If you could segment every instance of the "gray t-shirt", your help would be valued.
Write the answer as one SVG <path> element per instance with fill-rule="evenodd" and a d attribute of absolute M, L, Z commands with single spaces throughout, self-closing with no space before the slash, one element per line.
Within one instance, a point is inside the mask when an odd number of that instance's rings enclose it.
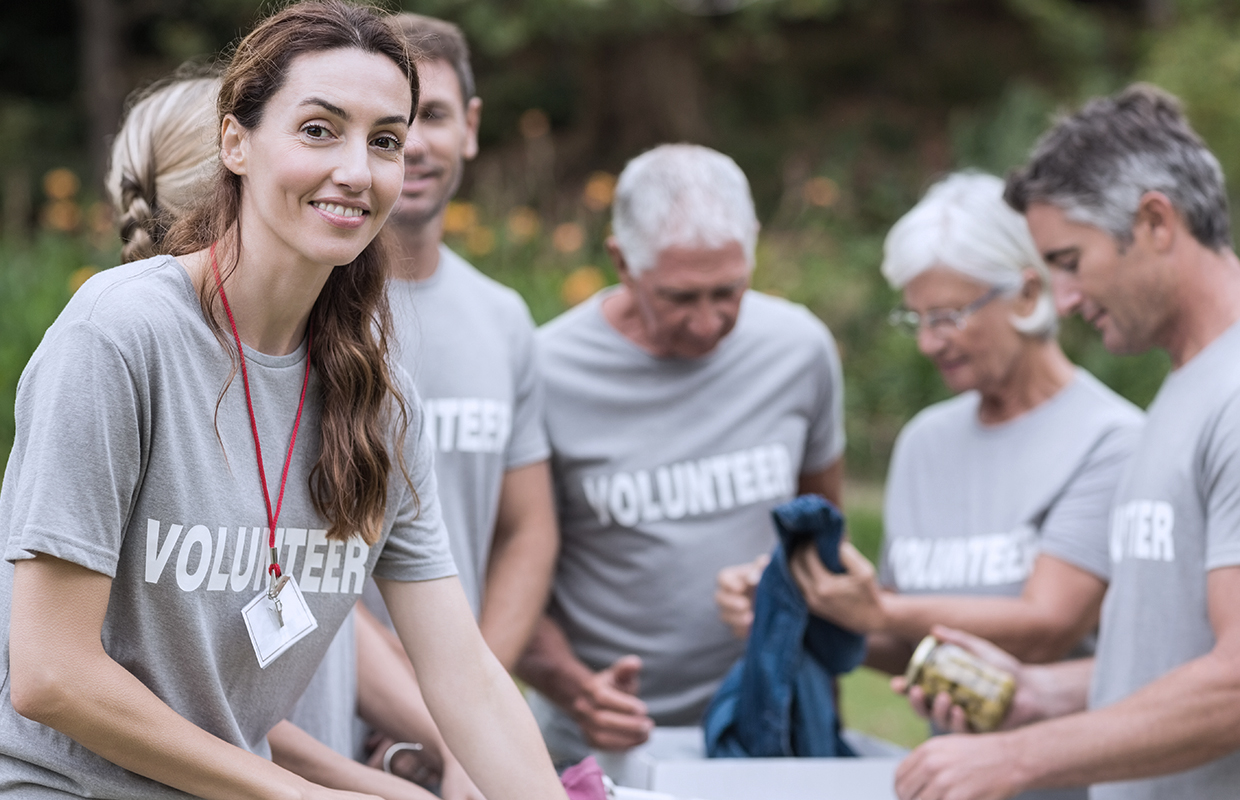
<path fill-rule="evenodd" d="M 695 359 L 653 358 L 607 323 L 600 307 L 607 290 L 539 329 L 536 343 L 547 390 L 547 418 L 563 540 L 549 613 L 562 625 L 577 656 L 593 669 L 603 669 L 625 653 L 643 657 L 640 692 L 657 724 L 695 724 L 726 671 L 744 648 L 719 619 L 713 600 L 715 575 L 721 567 L 751 560 L 776 543 L 768 511 L 796 494 L 798 477 L 830 467 L 843 452 L 842 378 L 835 343 L 824 325 L 801 306 L 751 291 L 745 294 L 735 329 L 708 355 Z"/>
<path fill-rule="evenodd" d="M 359 753 L 354 721 L 358 705 L 358 680 L 356 634 L 356 614 L 350 613 L 342 624 L 307 687 L 288 718 L 291 722 L 341 755 L 351 759 Z"/>
<path fill-rule="evenodd" d="M 1240 324 L 1235 325 L 1167 378 L 1148 411 L 1144 434 L 1118 487 L 1110 525 L 1111 584 L 1104 602 L 1090 704 L 1095 709 L 1113 704 L 1183 664 L 1206 654 L 1216 645 L 1208 614 L 1207 577 L 1209 570 L 1240 565 L 1240 368 Z M 1094 800 L 1133 800 L 1180 797 L 1201 800 L 1233 799 L 1240 790 L 1240 753 L 1233 753 L 1195 769 L 1165 777 L 1099 785 L 1090 790 Z"/>
<path fill-rule="evenodd" d="M 422 398 L 435 460 L 440 505 L 463 586 L 476 616 L 479 612 L 503 479 L 506 471 L 548 459 L 549 450 L 542 420 L 542 385 L 534 367 L 533 323 L 525 303 L 516 292 L 481 274 L 448 248 L 440 246 L 440 263 L 431 277 L 423 281 L 391 280 L 388 285 L 395 332 L 392 352 L 410 374 Z M 388 619 L 380 597 L 368 590 L 365 602 L 381 619 Z"/>
<path fill-rule="evenodd" d="M 1071 382 L 1054 396 L 1017 418 L 995 426 L 978 421 L 979 394 L 971 391 L 925 409 L 904 427 L 896 441 L 887 484 L 884 513 L 885 536 L 880 569 L 881 583 L 901 593 L 1019 596 L 1038 554 L 1045 553 L 1106 580 L 1109 574 L 1107 520 L 1116 485 L 1139 436 L 1143 414 L 1080 368 Z"/>
<path fill-rule="evenodd" d="M 437 504 L 431 455 L 415 391 L 402 371 L 400 381 L 413 410 L 403 448 L 416 499 L 398 469 L 391 472 L 383 534 L 375 546 L 326 539 L 326 521 L 312 508 L 308 479 L 319 450 L 320 384 L 313 371 L 276 535 L 281 567 L 297 579 L 320 626 L 268 667 L 259 669 L 240 611 L 264 586 L 267 520 L 240 375 L 219 395 L 231 370 L 231 360 L 203 319 L 197 295 L 183 267 L 167 256 L 110 269 L 83 285 L 47 333 L 23 373 L 16 402 L 17 435 L 0 493 L 0 519 L 9 563 L 46 553 L 114 578 L 101 638 L 107 653 L 186 719 L 238 747 L 267 756 L 266 731 L 288 714 L 371 573 L 395 580 L 427 580 L 455 574 Z M 5 671 L 0 699 L 0 792 L 20 787 L 22 797 L 178 798 L 185 794 L 131 773 L 85 750 L 59 732 L 16 715 L 8 696 L 8 626 L 14 566 L 0 564 L 0 663 Z M 272 357 L 246 348 L 251 391 L 264 449 L 265 471 L 276 493 L 304 373 L 305 345 L 293 354 Z"/>
<path fill-rule="evenodd" d="M 423 281 L 392 280 L 387 283 L 394 324 L 393 354 L 413 378 L 423 402 L 435 464 L 440 506 L 463 587 L 476 616 L 479 612 L 504 474 L 508 470 L 545 460 L 550 455 L 542 422 L 542 388 L 533 365 L 533 323 L 524 302 L 517 293 L 480 273 L 448 248 L 440 246 L 440 263 L 431 277 Z M 348 738 L 356 705 L 342 702 L 343 681 L 317 676 L 290 720 L 333 748 Z M 354 675 L 352 686 L 356 689 L 356 646 L 351 642 L 332 647 L 319 670 L 326 676 Z M 390 627 L 390 616 L 373 580 L 362 594 L 367 608 Z"/>

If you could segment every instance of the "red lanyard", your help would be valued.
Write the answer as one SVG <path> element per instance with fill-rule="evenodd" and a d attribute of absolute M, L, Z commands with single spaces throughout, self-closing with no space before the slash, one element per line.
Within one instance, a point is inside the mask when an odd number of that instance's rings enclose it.
<path fill-rule="evenodd" d="M 249 388 L 245 357 L 237 327 L 226 296 L 215 255 L 216 244 L 212 243 L 210 250 L 211 264 L 222 302 L 228 318 L 238 350 L 241 371 L 257 458 L 258 469 L 269 522 L 269 546 L 271 563 L 267 571 L 277 580 L 281 574 L 275 542 L 276 525 L 280 512 L 286 481 L 304 405 L 310 370 L 310 349 L 312 342 L 312 329 L 308 329 L 306 367 L 298 408 L 282 473 L 278 498 L 273 512 L 266 479 L 258 430 Z"/>

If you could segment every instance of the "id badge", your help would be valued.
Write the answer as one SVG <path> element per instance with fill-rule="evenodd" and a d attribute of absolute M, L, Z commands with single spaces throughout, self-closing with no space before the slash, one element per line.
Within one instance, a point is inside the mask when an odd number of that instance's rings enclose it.
<path fill-rule="evenodd" d="M 288 575 L 273 600 L 266 589 L 243 608 L 242 615 L 260 667 L 264 669 L 295 644 L 318 627 L 317 621 L 310 610 L 295 579 Z"/>

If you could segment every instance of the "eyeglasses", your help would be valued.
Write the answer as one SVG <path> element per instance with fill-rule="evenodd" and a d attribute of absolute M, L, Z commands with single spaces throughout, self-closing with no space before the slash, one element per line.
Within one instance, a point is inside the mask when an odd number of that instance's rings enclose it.
<path fill-rule="evenodd" d="M 894 309 L 889 316 L 889 323 L 903 333 L 915 337 L 923 326 L 936 336 L 944 336 L 956 331 L 963 330 L 969 317 L 1003 293 L 1003 288 L 994 287 L 974 301 L 956 310 L 933 310 L 923 314 L 903 308 Z"/>

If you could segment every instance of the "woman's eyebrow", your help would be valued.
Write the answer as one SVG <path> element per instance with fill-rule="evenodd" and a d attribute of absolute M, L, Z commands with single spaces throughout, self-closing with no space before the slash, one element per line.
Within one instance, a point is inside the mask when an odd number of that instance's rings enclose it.
<path fill-rule="evenodd" d="M 350 120 L 350 114 L 345 110 L 325 100 L 319 98 L 311 97 L 300 102 L 298 106 L 317 106 L 322 108 L 328 112 L 346 121 Z"/>
<path fill-rule="evenodd" d="M 320 98 L 311 97 L 300 102 L 298 106 L 317 106 L 347 122 L 351 119 L 350 113 L 334 104 Z M 374 125 L 408 124 L 408 118 L 404 115 L 389 115 L 375 121 Z"/>

